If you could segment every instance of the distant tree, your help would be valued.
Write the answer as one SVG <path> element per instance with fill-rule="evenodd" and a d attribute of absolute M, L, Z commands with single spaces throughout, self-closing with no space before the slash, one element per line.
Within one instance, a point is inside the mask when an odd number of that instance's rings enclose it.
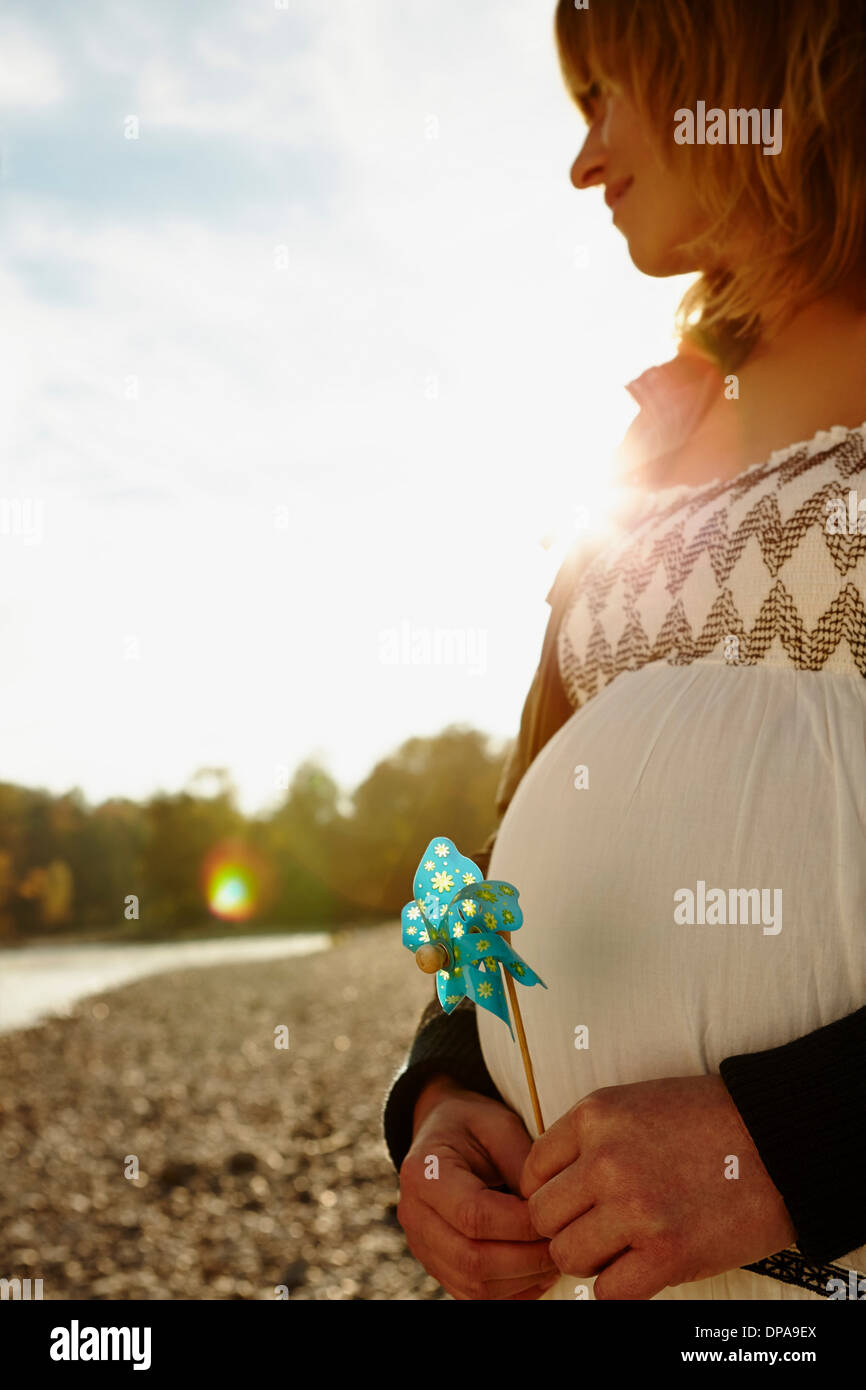
<path fill-rule="evenodd" d="M 38 866 L 30 869 L 18 885 L 19 898 L 34 904 L 33 924 L 42 927 L 54 927 L 69 923 L 73 892 L 73 876 L 68 864 L 63 859 L 55 859 L 45 866 Z"/>
<path fill-rule="evenodd" d="M 490 746 L 490 740 L 477 730 L 452 725 L 434 737 L 408 739 L 394 753 L 378 763 L 352 796 L 353 813 L 346 827 L 347 841 L 343 860 L 357 899 L 386 913 L 397 912 L 409 897 L 419 857 L 432 837 L 446 834 L 467 856 L 480 849 L 495 824 L 495 795 L 507 750 Z"/>
<path fill-rule="evenodd" d="M 257 839 L 275 867 L 279 885 L 279 905 L 283 921 L 313 925 L 357 915 L 354 893 L 345 891 L 341 863 L 346 837 L 344 818 L 338 809 L 339 789 L 329 772 L 314 759 L 307 759 L 296 769 L 284 800 L 278 809 L 259 823 Z"/>
<path fill-rule="evenodd" d="M 8 850 L 0 849 L 0 940 L 13 936 L 16 932 L 16 924 L 13 900 L 15 882 L 12 855 Z"/>
<path fill-rule="evenodd" d="M 71 911 L 78 926 L 122 927 L 123 921 L 122 909 L 125 894 L 137 891 L 140 855 L 145 833 L 145 809 L 129 800 L 111 799 L 93 808 L 87 806 L 80 791 L 76 789 L 56 799 L 52 812 L 52 824 L 56 850 L 69 865 L 74 885 Z"/>
<path fill-rule="evenodd" d="M 203 880 L 203 868 L 209 852 L 222 842 L 244 839 L 246 820 L 235 804 L 235 790 L 226 774 L 220 791 L 209 797 L 196 796 L 185 790 L 177 794 L 158 793 L 145 803 L 145 832 L 142 850 L 139 894 L 143 926 L 147 930 L 198 924 L 209 919 L 209 913 Z"/>

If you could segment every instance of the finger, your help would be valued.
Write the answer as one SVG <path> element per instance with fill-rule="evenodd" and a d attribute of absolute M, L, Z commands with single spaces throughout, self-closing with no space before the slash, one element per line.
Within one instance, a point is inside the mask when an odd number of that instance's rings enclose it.
<path fill-rule="evenodd" d="M 576 1222 L 593 1208 L 595 1198 L 582 1174 L 582 1166 L 579 1162 L 570 1164 L 534 1192 L 529 1202 L 530 1214 L 535 1229 L 542 1235 L 551 1239 L 565 1228 Z"/>
<path fill-rule="evenodd" d="M 553 1280 L 549 1284 L 541 1285 L 537 1285 L 530 1289 L 513 1294 L 509 1296 L 509 1301 L 528 1300 L 536 1300 L 553 1287 L 557 1280 Z"/>
<path fill-rule="evenodd" d="M 629 1248 L 629 1232 L 624 1222 L 609 1205 L 594 1207 L 566 1227 L 551 1240 L 550 1251 L 552 1257 L 561 1271 L 575 1277 L 591 1277 L 601 1272 Z"/>
<path fill-rule="evenodd" d="M 535 1290 L 534 1297 L 538 1297 L 541 1293 L 554 1286 L 562 1276 L 556 1269 L 553 1273 L 541 1279 L 536 1275 L 533 1280 L 521 1276 L 511 1279 L 489 1281 L 488 1286 L 491 1300 L 501 1300 L 512 1299 L 518 1296 L 528 1296 Z"/>
<path fill-rule="evenodd" d="M 674 1277 L 674 1271 L 646 1250 L 629 1249 L 599 1274 L 594 1287 L 594 1298 L 602 1300 L 649 1300 L 669 1285 Z"/>
<path fill-rule="evenodd" d="M 517 1194 L 520 1190 L 520 1180 L 524 1164 L 533 1142 L 522 1121 L 515 1113 L 502 1106 L 490 1106 L 480 1115 L 473 1126 L 473 1130 L 511 1192 Z"/>
<path fill-rule="evenodd" d="M 465 1157 L 452 1152 L 440 1153 L 439 1177 L 425 1184 L 422 1200 L 455 1230 L 472 1239 L 484 1241 L 518 1241 L 537 1242 L 539 1237 L 531 1219 L 527 1202 L 515 1195 L 493 1191 L 467 1167 Z"/>
<path fill-rule="evenodd" d="M 454 1228 L 431 1206 L 419 1216 L 415 1227 L 418 1239 L 450 1267 L 472 1278 L 486 1281 L 528 1276 L 538 1280 L 539 1276 L 558 1275 L 560 1271 L 550 1251 L 549 1241 L 536 1238 L 530 1242 L 501 1239 L 480 1239 L 469 1237 Z"/>
<path fill-rule="evenodd" d="M 560 1272 L 550 1252 L 548 1242 L 539 1240 L 534 1242 L 480 1241 L 469 1239 L 452 1228 L 431 1207 L 414 1221 L 410 1247 L 416 1258 L 442 1282 L 443 1277 L 464 1291 L 475 1290 L 474 1296 L 492 1296 L 491 1289 L 498 1288 L 500 1296 L 559 1276 Z M 485 1295 L 476 1291 L 482 1286 L 489 1291 Z"/>
<path fill-rule="evenodd" d="M 577 1135 L 576 1108 L 565 1114 L 534 1141 L 523 1166 L 519 1189 L 522 1195 L 527 1198 L 564 1168 L 578 1159 L 581 1151 Z"/>
<path fill-rule="evenodd" d="M 536 1300 L 556 1284 L 560 1275 L 543 1284 L 529 1279 L 519 1279 L 478 1286 L 473 1292 L 446 1283 L 447 1275 L 443 1278 L 429 1270 L 432 1275 L 452 1297 L 459 1301 L 495 1301 Z"/>
<path fill-rule="evenodd" d="M 539 1297 L 541 1293 L 555 1284 L 562 1275 L 556 1267 L 542 1276 L 535 1274 L 525 1274 L 487 1280 L 470 1278 L 445 1260 L 440 1248 L 429 1246 L 417 1238 L 410 1243 L 411 1251 L 431 1276 L 453 1297 L 460 1300 L 502 1300 L 518 1297 Z"/>

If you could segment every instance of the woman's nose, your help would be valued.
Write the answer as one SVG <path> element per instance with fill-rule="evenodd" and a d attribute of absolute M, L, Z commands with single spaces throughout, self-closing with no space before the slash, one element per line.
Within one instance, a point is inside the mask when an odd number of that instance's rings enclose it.
<path fill-rule="evenodd" d="M 598 119 L 590 129 L 579 153 L 572 166 L 570 175 L 572 184 L 579 189 L 591 187 L 603 181 L 607 153 L 602 137 L 602 122 Z"/>

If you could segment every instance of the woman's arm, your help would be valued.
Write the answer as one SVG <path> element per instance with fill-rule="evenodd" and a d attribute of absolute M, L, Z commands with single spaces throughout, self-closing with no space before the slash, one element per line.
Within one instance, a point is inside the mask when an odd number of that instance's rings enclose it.
<path fill-rule="evenodd" d="M 724 1059 L 719 1072 L 796 1227 L 798 1248 L 809 1257 L 823 1263 L 866 1244 L 866 1190 L 863 1183 L 866 1150 L 866 1007 L 780 1047 Z"/>

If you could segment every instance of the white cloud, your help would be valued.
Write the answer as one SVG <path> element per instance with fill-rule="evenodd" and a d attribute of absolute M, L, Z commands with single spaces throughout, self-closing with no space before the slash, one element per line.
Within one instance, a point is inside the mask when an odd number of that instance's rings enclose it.
<path fill-rule="evenodd" d="M 0 109 L 7 111 L 40 109 L 59 105 L 67 95 L 67 81 L 56 55 L 46 43 L 27 28 L 8 21 L 0 24 Z"/>

